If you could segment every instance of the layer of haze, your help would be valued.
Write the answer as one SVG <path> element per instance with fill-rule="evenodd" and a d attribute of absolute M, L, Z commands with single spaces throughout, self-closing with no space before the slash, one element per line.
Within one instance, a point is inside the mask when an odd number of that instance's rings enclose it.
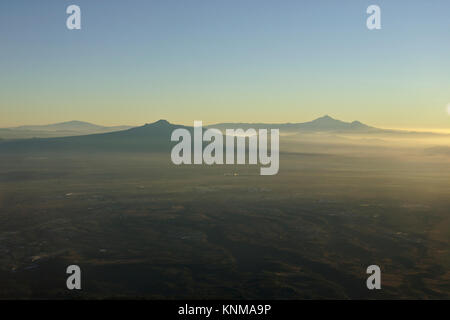
<path fill-rule="evenodd" d="M 225 122 L 303 122 L 327 113 L 347 121 L 358 120 L 378 127 L 436 128 L 445 129 L 450 127 L 450 118 L 446 109 L 450 101 L 450 4 L 447 0 L 435 1 L 248 1 L 225 0 L 183 1 L 29 1 L 17 0 L 0 3 L 0 127 L 28 124 L 40 124 L 79 119 L 105 125 L 137 125 L 163 118 L 172 122 L 192 125 L 194 118 L 206 123 Z M 366 28 L 366 6 L 376 3 L 382 8 L 382 30 L 370 31 Z M 66 28 L 66 7 L 71 4 L 80 5 L 82 12 L 82 30 L 71 31 Z"/>

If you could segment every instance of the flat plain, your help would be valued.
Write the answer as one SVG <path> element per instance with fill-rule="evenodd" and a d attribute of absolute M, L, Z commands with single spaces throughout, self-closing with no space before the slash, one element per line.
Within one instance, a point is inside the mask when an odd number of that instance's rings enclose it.
<path fill-rule="evenodd" d="M 350 152 L 335 152 L 330 148 L 321 147 L 322 153 L 312 149 L 305 153 L 285 152 L 280 153 L 280 173 L 274 176 L 259 176 L 259 166 L 174 166 L 168 153 L 83 153 L 41 152 L 0 155 L 0 299 L 90 298 L 205 299 L 349 299 L 450 298 L 450 256 L 448 251 L 450 235 L 450 169 L 447 156 L 426 155 L 416 150 L 352 147 Z M 69 291 L 66 287 L 66 267 L 72 264 L 80 265 L 82 272 L 82 291 Z M 373 264 L 380 265 L 382 273 L 382 289 L 371 291 L 366 288 L 366 268 Z"/>

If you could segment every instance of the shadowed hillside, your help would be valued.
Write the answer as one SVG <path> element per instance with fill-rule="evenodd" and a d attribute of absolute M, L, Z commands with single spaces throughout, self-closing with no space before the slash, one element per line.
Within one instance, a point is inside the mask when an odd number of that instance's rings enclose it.
<path fill-rule="evenodd" d="M 6 141 L 0 144 L 0 150 L 12 152 L 59 151 L 93 151 L 97 152 L 104 151 L 109 151 L 126 152 L 133 151 L 137 152 L 160 151 L 165 151 L 170 150 L 170 138 L 172 131 L 184 126 L 174 125 L 164 120 L 160 120 L 154 123 L 121 131 L 108 133 L 79 136 L 55 138 L 33 139 L 28 139 L 12 141 Z"/>

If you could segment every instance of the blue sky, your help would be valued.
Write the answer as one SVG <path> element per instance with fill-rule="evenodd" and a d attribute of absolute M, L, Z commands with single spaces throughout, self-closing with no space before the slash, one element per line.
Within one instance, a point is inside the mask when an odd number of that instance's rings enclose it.
<path fill-rule="evenodd" d="M 102 124 L 139 124 L 165 118 L 173 122 L 190 124 L 196 119 L 206 122 L 301 122 L 326 114 L 345 120 L 358 120 L 383 127 L 450 128 L 450 116 L 445 112 L 450 99 L 450 1 L 363 1 L 278 1 L 254 0 L 155 1 L 57 0 L 29 1 L 0 1 L 0 126 L 56 122 L 76 119 Z M 381 6 L 382 30 L 370 31 L 366 28 L 366 9 L 371 3 Z M 66 7 L 71 4 L 80 5 L 82 14 L 82 30 L 66 29 Z"/>

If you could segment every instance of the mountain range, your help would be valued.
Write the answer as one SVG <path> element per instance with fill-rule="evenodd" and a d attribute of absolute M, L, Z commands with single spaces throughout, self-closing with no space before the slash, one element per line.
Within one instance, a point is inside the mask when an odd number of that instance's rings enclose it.
<path fill-rule="evenodd" d="M 14 128 L 19 131 L 46 127 L 47 132 L 59 133 L 63 129 L 79 130 L 76 132 L 86 132 L 98 130 L 107 130 L 118 129 L 113 132 L 109 132 L 57 137 L 10 140 L 0 141 L 0 151 L 23 151 L 27 152 L 42 151 L 115 151 L 121 152 L 126 151 L 142 152 L 170 150 L 174 143 L 170 141 L 171 133 L 178 128 L 185 128 L 191 131 L 193 127 L 172 124 L 165 120 L 160 120 L 152 123 L 137 127 L 128 128 L 124 126 L 118 127 L 103 127 L 83 122 L 75 121 L 45 126 L 31 126 Z M 207 126 L 205 128 L 216 128 L 221 130 L 241 128 L 245 130 L 249 128 L 264 128 L 268 129 L 279 128 L 281 134 L 295 134 L 323 132 L 330 134 L 357 134 L 384 135 L 409 135 L 413 137 L 419 135 L 435 135 L 431 133 L 423 133 L 380 129 L 366 125 L 358 121 L 348 122 L 337 120 L 327 115 L 308 122 L 300 123 L 270 124 L 256 123 L 223 123 Z"/>
<path fill-rule="evenodd" d="M 118 131 L 133 128 L 130 126 L 103 126 L 81 121 L 70 121 L 46 125 L 31 125 L 6 128 L 0 128 L 0 138 L 5 139 L 15 139 L 38 138 L 57 137 L 74 136 Z"/>
<path fill-rule="evenodd" d="M 15 139 L 59 137 L 74 136 L 121 131 L 127 130 L 133 128 L 132 126 L 103 126 L 81 121 L 69 121 L 65 122 L 46 125 L 30 125 L 7 128 L 0 128 L 0 139 Z M 366 125 L 358 121 L 346 122 L 338 120 L 327 115 L 311 121 L 302 123 L 267 124 L 265 123 L 222 123 L 206 126 L 217 128 L 223 130 L 240 128 L 244 129 L 253 128 L 257 129 L 262 128 L 272 129 L 273 128 L 278 128 L 283 132 L 314 131 L 347 131 L 371 132 L 378 131 L 379 129 Z"/>
<path fill-rule="evenodd" d="M 317 131 L 340 132 L 373 132 L 381 130 L 364 124 L 358 121 L 346 122 L 335 119 L 327 115 L 308 122 L 298 123 L 284 123 L 280 124 L 260 123 L 221 123 L 208 126 L 209 127 L 213 127 L 221 130 L 228 129 L 233 129 L 240 128 L 244 129 L 253 128 L 257 129 L 264 128 L 271 129 L 276 128 L 280 129 L 280 132 L 289 133 L 303 131 Z"/>

